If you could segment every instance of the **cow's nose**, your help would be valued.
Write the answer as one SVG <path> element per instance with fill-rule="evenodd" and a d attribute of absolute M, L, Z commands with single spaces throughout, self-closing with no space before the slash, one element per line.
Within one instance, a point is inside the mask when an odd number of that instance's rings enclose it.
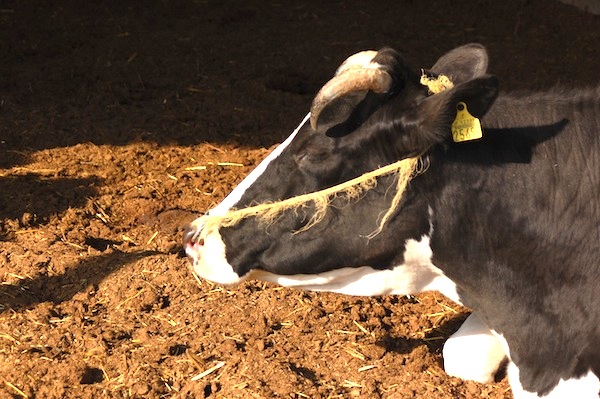
<path fill-rule="evenodd" d="M 187 255 L 195 259 L 199 257 L 201 251 L 204 244 L 204 239 L 200 237 L 201 231 L 194 227 L 190 225 L 185 230 L 183 236 L 183 246 Z"/>

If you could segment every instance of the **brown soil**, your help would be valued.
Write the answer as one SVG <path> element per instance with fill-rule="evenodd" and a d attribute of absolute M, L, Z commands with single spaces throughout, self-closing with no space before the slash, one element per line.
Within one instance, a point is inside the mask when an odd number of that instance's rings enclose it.
<path fill-rule="evenodd" d="M 358 298 L 332 294 L 303 292 L 254 282 L 229 290 L 193 278 L 180 246 L 182 226 L 215 204 L 305 115 L 313 94 L 346 56 L 361 49 L 392 45 L 418 66 L 429 66 L 444 51 L 469 41 L 483 42 L 490 50 L 492 71 L 502 78 L 503 88 L 539 88 L 561 84 L 581 86 L 598 83 L 600 18 L 554 1 L 379 1 L 330 2 L 196 1 L 161 2 L 111 1 L 93 7 L 90 2 L 7 1 L 0 8 L 0 398 L 65 398 L 511 398 L 505 377 L 488 386 L 446 377 L 441 366 L 441 345 L 468 313 L 434 292 L 412 297 Z"/>

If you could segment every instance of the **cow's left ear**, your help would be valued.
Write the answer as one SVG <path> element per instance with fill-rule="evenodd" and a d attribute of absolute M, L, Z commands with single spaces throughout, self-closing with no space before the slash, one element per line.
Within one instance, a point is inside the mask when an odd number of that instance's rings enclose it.
<path fill-rule="evenodd" d="M 496 77 L 490 75 L 486 75 L 457 85 L 450 89 L 423 99 L 414 110 L 415 114 L 412 119 L 412 123 L 405 125 L 406 136 L 412 143 L 411 147 L 415 147 L 421 150 L 425 150 L 435 144 L 447 141 L 451 136 L 451 126 L 457 115 L 457 105 L 462 102 L 465 104 L 470 114 L 479 119 L 483 117 L 496 99 L 498 92 L 498 81 Z"/>
<path fill-rule="evenodd" d="M 486 49 L 483 45 L 476 43 L 466 44 L 450 51 L 438 59 L 430 71 L 437 75 L 446 75 L 455 85 L 460 84 L 482 76 L 486 73 L 488 65 L 488 57 Z"/>

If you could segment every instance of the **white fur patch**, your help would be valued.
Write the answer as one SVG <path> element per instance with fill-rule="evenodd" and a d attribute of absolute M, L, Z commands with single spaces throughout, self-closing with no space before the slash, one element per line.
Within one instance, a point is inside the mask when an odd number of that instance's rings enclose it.
<path fill-rule="evenodd" d="M 370 296 L 390 294 L 397 295 L 406 295 L 435 290 L 440 292 L 449 298 L 460 303 L 455 284 L 451 281 L 437 268 L 431 262 L 431 250 L 429 246 L 429 237 L 424 235 L 420 241 L 412 240 L 406 241 L 405 260 L 404 264 L 396 266 L 392 269 L 376 270 L 369 266 L 365 266 L 353 268 L 347 267 L 316 274 L 278 275 L 260 270 L 255 270 L 250 274 L 250 278 L 277 283 L 283 286 L 300 288 L 313 291 L 325 291 L 362 296 Z"/>
<path fill-rule="evenodd" d="M 239 276 L 233 269 L 226 259 L 225 252 L 225 246 L 219 234 L 215 233 L 202 237 L 204 241 L 204 247 L 192 253 L 186 249 L 189 255 L 193 257 L 193 269 L 195 274 L 210 281 L 220 284 L 227 285 L 235 285 L 240 283 L 246 279 Z"/>
<path fill-rule="evenodd" d="M 454 283 L 445 277 L 441 271 L 431 264 L 431 250 L 429 246 L 429 237 L 423 236 L 420 241 L 408 240 L 406 245 L 405 258 L 406 262 L 389 270 L 376 270 L 369 266 L 353 268 L 348 267 L 317 274 L 278 275 L 261 270 L 253 270 L 248 275 L 241 278 L 234 272 L 232 267 L 227 262 L 225 255 L 225 246 L 218 232 L 207 235 L 200 235 L 204 242 L 204 246 L 202 251 L 194 257 L 194 271 L 199 276 L 214 282 L 227 285 L 236 284 L 248 278 L 277 283 L 282 286 L 301 288 L 314 291 L 324 291 L 363 296 L 371 296 L 389 294 L 404 295 L 433 290 L 439 291 L 451 299 L 460 302 Z"/>
<path fill-rule="evenodd" d="M 234 272 L 232 267 L 226 262 L 225 247 L 219 234 L 207 235 L 203 233 L 204 217 L 200 217 L 191 222 L 191 226 L 199 233 L 203 244 L 191 243 L 185 247 L 186 254 L 193 259 L 194 272 L 199 276 L 214 282 L 227 285 L 237 284 L 245 280 L 245 276 L 241 277 Z M 310 112 L 303 119 L 286 140 L 275 148 L 249 175 L 244 178 L 226 198 L 214 208 L 208 211 L 207 214 L 216 215 L 222 215 L 228 212 L 241 198 L 246 191 L 264 172 L 269 164 L 280 155 L 287 148 L 310 117 Z"/>
<path fill-rule="evenodd" d="M 296 136 L 300 129 L 307 121 L 311 117 L 309 112 L 304 118 L 297 127 L 284 142 L 279 145 L 264 159 L 260 163 L 252 172 L 237 185 L 231 193 L 227 195 L 225 199 L 214 208 L 207 212 L 211 215 L 223 215 L 233 207 L 241 198 L 245 192 L 264 172 L 269 164 L 281 154 L 285 148 L 287 148 Z M 192 225 L 196 222 L 195 220 Z"/>
<path fill-rule="evenodd" d="M 502 343 L 483 321 L 478 317 L 476 313 L 472 313 L 455 333 L 444 343 L 443 352 L 444 370 L 448 375 L 467 380 L 471 380 L 483 383 L 491 383 L 502 362 L 506 356 Z"/>

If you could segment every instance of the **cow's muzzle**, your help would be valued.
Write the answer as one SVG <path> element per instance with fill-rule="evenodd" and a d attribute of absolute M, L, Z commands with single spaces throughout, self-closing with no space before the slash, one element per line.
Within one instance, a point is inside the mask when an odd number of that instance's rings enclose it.
<path fill-rule="evenodd" d="M 246 279 L 248 275 L 240 276 L 227 261 L 225 246 L 219 233 L 218 229 L 214 230 L 204 228 L 204 220 L 201 217 L 190 224 L 185 230 L 183 236 L 183 244 L 186 254 L 191 258 L 193 271 L 198 276 L 218 284 L 229 285 L 233 285 L 238 284 Z"/>

